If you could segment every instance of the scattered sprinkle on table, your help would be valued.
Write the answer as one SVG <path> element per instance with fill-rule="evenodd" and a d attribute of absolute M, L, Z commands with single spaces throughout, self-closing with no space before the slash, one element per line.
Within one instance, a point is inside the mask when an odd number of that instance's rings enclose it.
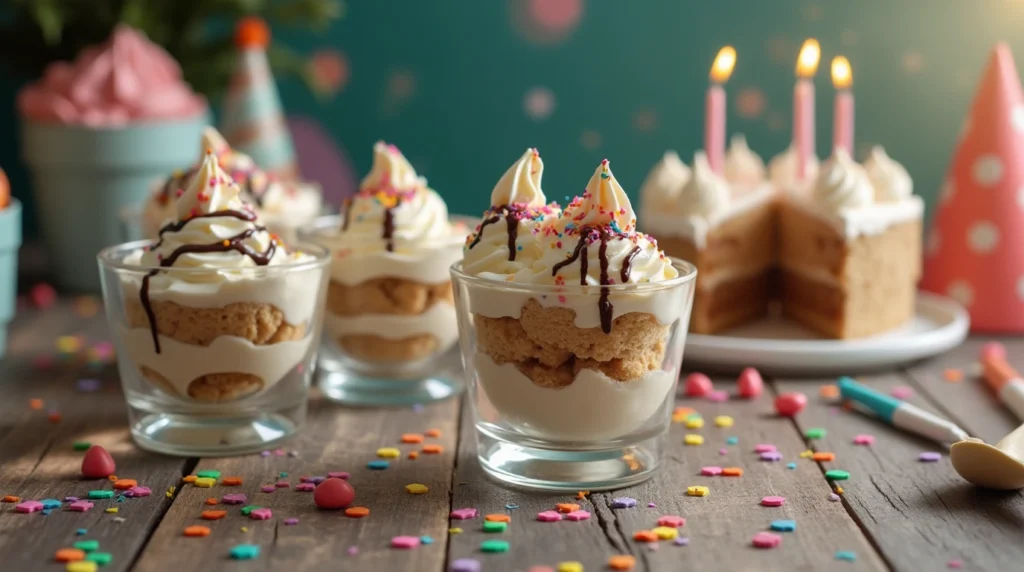
<path fill-rule="evenodd" d="M 425 454 L 439 454 L 443 452 L 443 446 L 436 444 L 427 444 L 423 446 L 422 451 Z"/>
<path fill-rule="evenodd" d="M 80 528 L 76 530 L 76 535 L 79 536 L 83 536 L 87 534 L 88 530 L 84 528 Z"/>
<path fill-rule="evenodd" d="M 419 537 L 413 536 L 396 536 L 391 539 L 391 548 L 407 549 L 411 549 L 419 546 L 420 542 Z"/>
<path fill-rule="evenodd" d="M 692 429 L 698 429 L 704 427 L 704 421 L 702 417 L 696 416 L 691 416 L 686 419 L 685 424 L 687 428 Z"/>
<path fill-rule="evenodd" d="M 634 568 L 635 564 L 635 557 L 628 555 L 616 555 L 609 558 L 608 563 L 609 568 L 616 570 L 630 570 Z"/>
<path fill-rule="evenodd" d="M 201 512 L 201 518 L 208 520 L 218 520 L 223 518 L 227 516 L 227 510 L 206 510 Z"/>
<path fill-rule="evenodd" d="M 780 535 L 768 532 L 759 532 L 752 538 L 752 545 L 757 548 L 763 548 L 767 549 L 774 548 L 780 545 L 782 541 L 782 537 Z"/>
<path fill-rule="evenodd" d="M 479 560 L 468 558 L 461 558 L 453 561 L 449 568 L 450 572 L 481 572 L 481 564 Z"/>
<path fill-rule="evenodd" d="M 739 467 L 725 467 L 722 471 L 722 476 L 739 477 L 743 475 L 743 469 Z"/>
<path fill-rule="evenodd" d="M 806 450 L 802 452 L 799 455 L 800 458 L 811 458 L 813 455 L 814 451 L 810 450 Z"/>
<path fill-rule="evenodd" d="M 580 505 L 573 503 L 559 503 L 555 505 L 558 512 L 567 513 L 576 511 L 580 509 Z"/>
<path fill-rule="evenodd" d="M 183 532 L 184 536 L 189 537 L 202 537 L 209 536 L 211 531 L 208 527 L 199 525 L 192 525 L 185 528 Z"/>
<path fill-rule="evenodd" d="M 636 507 L 637 503 L 636 499 L 629 497 L 618 497 L 613 499 L 611 507 L 619 509 Z"/>
<path fill-rule="evenodd" d="M 85 553 L 82 549 L 68 548 L 64 548 L 56 551 L 54 558 L 59 562 L 73 562 L 83 560 L 85 557 Z"/>
<path fill-rule="evenodd" d="M 664 526 L 660 526 L 653 529 L 652 531 L 659 539 L 664 540 L 670 540 L 676 538 L 678 535 L 678 530 L 674 527 Z"/>
<path fill-rule="evenodd" d="M 739 438 L 735 436 L 731 436 L 726 439 L 726 444 L 729 445 L 735 445 L 739 443 Z"/>
<path fill-rule="evenodd" d="M 111 514 L 115 514 L 119 512 L 119 509 L 116 507 L 110 507 L 105 509 L 105 512 Z"/>
<path fill-rule="evenodd" d="M 569 561 L 565 562 L 558 563 L 557 568 L 557 572 L 584 572 L 583 566 L 580 562 L 576 561 Z"/>
<path fill-rule="evenodd" d="M 93 552 L 86 555 L 86 561 L 90 562 L 94 562 L 100 566 L 105 566 L 109 564 L 114 560 L 112 554 L 104 552 Z"/>
<path fill-rule="evenodd" d="M 367 463 L 367 468 L 374 470 L 386 470 L 389 466 L 389 462 L 384 460 L 375 460 Z"/>
<path fill-rule="evenodd" d="M 829 399 L 833 399 L 839 397 L 840 393 L 838 386 L 833 384 L 829 384 L 827 385 L 822 385 L 819 389 L 819 395 L 824 398 Z"/>
<path fill-rule="evenodd" d="M 945 380 L 951 383 L 957 383 L 963 381 L 963 371 L 959 369 L 952 368 L 948 368 L 943 370 L 943 376 Z"/>
<path fill-rule="evenodd" d="M 417 483 L 413 483 L 405 486 L 406 493 L 417 495 L 427 493 L 430 489 L 425 485 Z"/>
<path fill-rule="evenodd" d="M 771 522 L 770 526 L 771 530 L 779 532 L 791 532 L 796 530 L 796 521 L 792 520 L 776 520 Z"/>
<path fill-rule="evenodd" d="M 561 514 L 555 511 L 548 510 L 537 513 L 536 519 L 541 522 L 555 522 L 563 520 Z"/>
<path fill-rule="evenodd" d="M 591 513 L 585 510 L 577 510 L 571 512 L 567 514 L 565 518 L 571 521 L 582 521 L 587 520 L 591 517 Z"/>
<path fill-rule="evenodd" d="M 835 460 L 835 454 L 830 452 L 815 452 L 811 457 L 813 461 L 822 462 L 830 462 Z"/>
<path fill-rule="evenodd" d="M 56 509 L 61 507 L 61 501 L 54 499 L 43 499 L 41 502 L 44 509 Z"/>
<path fill-rule="evenodd" d="M 87 553 L 92 552 L 99 549 L 100 545 L 99 540 L 84 540 L 75 542 L 72 546 L 75 549 L 83 551 Z"/>
<path fill-rule="evenodd" d="M 225 477 L 221 480 L 221 484 L 227 486 L 240 486 L 243 482 L 243 478 L 236 476 L 228 476 L 230 477 Z"/>
<path fill-rule="evenodd" d="M 92 499 L 112 499 L 114 496 L 114 492 L 107 490 L 92 490 L 88 492 L 87 498 Z"/>
<path fill-rule="evenodd" d="M 260 490 L 265 493 L 273 493 L 278 488 L 272 485 L 264 485 L 266 486 L 262 486 Z"/>
<path fill-rule="evenodd" d="M 477 509 L 473 508 L 464 508 L 451 511 L 450 518 L 454 519 L 463 520 L 474 518 L 478 515 Z"/>
<path fill-rule="evenodd" d="M 421 544 L 427 545 L 432 544 L 433 544 L 434 541 L 432 537 L 425 535 L 424 535 L 420 537 Z"/>
<path fill-rule="evenodd" d="M 328 478 L 338 478 L 344 480 L 348 480 L 350 477 L 350 473 L 343 471 L 336 472 L 330 472 L 327 474 Z"/>
<path fill-rule="evenodd" d="M 826 479 L 833 480 L 845 480 L 849 479 L 850 474 L 846 471 L 842 470 L 827 470 L 825 474 Z"/>
<path fill-rule="evenodd" d="M 125 495 L 134 498 L 140 498 L 149 496 L 152 494 L 152 490 L 148 487 L 140 486 L 135 486 L 125 492 Z"/>
<path fill-rule="evenodd" d="M 7 503 L 17 503 L 21 500 L 20 497 L 13 495 L 7 495 L 3 497 L 2 502 Z"/>
<path fill-rule="evenodd" d="M 432 428 L 427 430 L 424 434 L 428 437 L 435 438 L 441 437 L 442 433 L 440 429 Z"/>
<path fill-rule="evenodd" d="M 754 453 L 761 453 L 772 452 L 777 450 L 776 446 L 772 444 L 757 444 L 754 448 Z"/>
<path fill-rule="evenodd" d="M 240 493 L 235 494 L 229 494 L 223 495 L 221 501 L 225 504 L 244 504 L 247 500 L 247 495 Z"/>
<path fill-rule="evenodd" d="M 305 483 L 300 483 L 295 486 L 294 490 L 297 492 L 312 492 L 316 490 L 316 485 L 312 482 L 303 482 Z"/>
<path fill-rule="evenodd" d="M 424 436 L 420 434 L 410 433 L 401 435 L 400 442 L 407 444 L 418 444 L 423 442 Z"/>
<path fill-rule="evenodd" d="M 90 442 L 83 441 L 73 442 L 73 451 L 83 451 L 88 450 L 91 446 Z"/>
<path fill-rule="evenodd" d="M 634 533 L 633 537 L 635 541 L 642 542 L 657 542 L 658 538 L 656 533 L 653 532 L 653 530 L 639 530 Z"/>
<path fill-rule="evenodd" d="M 734 420 L 731 416 L 725 415 L 719 415 L 714 418 L 714 423 L 717 427 L 726 428 L 734 426 Z"/>
<path fill-rule="evenodd" d="M 370 514 L 370 510 L 366 507 L 352 507 L 345 509 L 344 514 L 349 517 L 354 518 L 362 518 L 367 516 Z"/>
<path fill-rule="evenodd" d="M 394 458 L 398 458 L 401 453 L 397 448 L 387 447 L 377 449 L 376 454 L 378 457 L 387 459 Z"/>
<path fill-rule="evenodd" d="M 493 513 L 485 516 L 485 521 L 494 522 L 502 522 L 506 523 L 511 522 L 511 518 L 509 515 L 498 513 Z"/>
<path fill-rule="evenodd" d="M 761 461 L 776 462 L 781 461 L 783 457 L 781 453 L 777 451 L 768 451 L 760 454 L 759 457 Z"/>
<path fill-rule="evenodd" d="M 115 490 L 127 490 L 137 486 L 137 481 L 133 479 L 119 479 L 114 482 L 113 486 Z"/>
<path fill-rule="evenodd" d="M 712 402 L 723 402 L 728 401 L 730 396 L 728 391 L 722 390 L 716 390 L 710 392 L 706 395 L 706 399 Z"/>
<path fill-rule="evenodd" d="M 700 474 L 704 476 L 717 476 L 722 474 L 722 468 L 718 466 L 706 466 L 701 468 Z"/>
<path fill-rule="evenodd" d="M 701 497 L 708 496 L 709 492 L 709 488 L 705 486 L 687 486 L 687 495 L 692 496 Z"/>
<path fill-rule="evenodd" d="M 506 510 L 515 510 L 520 508 L 519 505 L 511 503 L 507 503 L 505 506 Z"/>
<path fill-rule="evenodd" d="M 841 500 L 841 498 L 838 494 L 834 493 L 830 493 L 828 499 L 833 502 L 836 502 Z"/>
<path fill-rule="evenodd" d="M 207 505 L 213 506 L 219 504 L 219 502 L 217 498 L 213 497 L 209 497 L 204 501 L 206 505 Z"/>
<path fill-rule="evenodd" d="M 678 546 L 688 546 L 689 542 L 689 538 L 687 537 L 676 537 L 678 538 L 674 539 L 673 544 L 677 545 Z"/>
<path fill-rule="evenodd" d="M 873 435 L 863 434 L 859 434 L 854 437 L 853 443 L 857 445 L 872 445 L 876 439 Z"/>
<path fill-rule="evenodd" d="M 463 533 L 463 529 L 458 527 L 453 527 L 448 529 L 449 534 L 459 534 Z"/>
<path fill-rule="evenodd" d="M 508 527 L 508 523 L 504 522 L 490 521 L 484 521 L 482 527 L 483 532 L 490 533 L 498 533 L 505 532 Z"/>
<path fill-rule="evenodd" d="M 684 444 L 691 446 L 698 446 L 704 444 L 704 439 L 702 435 L 696 434 L 688 434 L 684 436 Z"/>
<path fill-rule="evenodd" d="M 825 438 L 828 432 L 823 428 L 811 428 L 806 431 L 805 435 L 806 439 L 811 440 L 815 440 Z"/>
<path fill-rule="evenodd" d="M 657 525 L 664 527 L 672 527 L 677 528 L 681 527 L 685 525 L 685 518 L 679 516 L 673 515 L 665 515 L 660 517 L 657 521 Z"/>
<path fill-rule="evenodd" d="M 195 479 L 193 483 L 194 487 L 207 488 L 212 488 L 216 483 L 216 479 L 207 477 L 200 477 Z"/>
<path fill-rule="evenodd" d="M 251 519 L 256 520 L 269 520 L 272 516 L 272 510 L 268 508 L 258 508 L 251 511 L 249 515 Z"/>
<path fill-rule="evenodd" d="M 248 516 L 254 510 L 261 508 L 260 506 L 256 505 L 247 505 L 241 509 L 241 514 L 245 516 Z"/>
<path fill-rule="evenodd" d="M 197 476 L 193 475 L 188 475 L 184 477 L 183 477 L 182 481 L 185 483 L 194 483 L 198 478 Z"/>
<path fill-rule="evenodd" d="M 793 470 L 797 468 L 797 464 L 795 462 L 791 462 L 787 464 L 787 469 Z"/>
<path fill-rule="evenodd" d="M 480 547 L 483 552 L 490 553 L 501 553 L 508 552 L 510 546 L 508 542 L 503 540 L 486 540 L 481 543 Z"/>
<path fill-rule="evenodd" d="M 923 452 L 919 454 L 918 459 L 919 462 L 938 462 L 942 457 L 941 453 L 935 452 Z"/>
<path fill-rule="evenodd" d="M 354 546 L 350 546 L 346 551 L 348 555 L 352 556 L 357 555 L 359 551 L 358 547 Z"/>
<path fill-rule="evenodd" d="M 889 394 L 896 399 L 904 400 L 908 399 L 914 395 L 914 391 L 911 387 L 904 386 L 893 387 Z"/>
<path fill-rule="evenodd" d="M 851 551 L 839 551 L 835 553 L 835 559 L 841 561 L 856 562 L 856 553 Z"/>
<path fill-rule="evenodd" d="M 260 548 L 258 545 L 250 544 L 240 544 L 231 548 L 229 554 L 231 559 L 240 560 L 250 560 L 258 558 L 260 552 Z"/>
<path fill-rule="evenodd" d="M 196 476 L 200 478 L 207 478 L 218 479 L 221 475 L 221 471 L 206 469 L 208 470 L 202 470 L 197 472 Z"/>
<path fill-rule="evenodd" d="M 65 570 L 67 572 L 96 572 L 98 568 L 98 564 L 95 562 L 84 560 L 82 561 L 70 562 L 66 565 Z"/>
<path fill-rule="evenodd" d="M 951 569 L 961 569 L 963 566 L 963 562 L 960 560 L 951 560 L 947 563 L 947 567 Z"/>
<path fill-rule="evenodd" d="M 274 483 L 275 488 L 288 488 L 292 485 L 287 481 L 279 480 Z M 385 461 L 380 461 L 383 463 L 388 463 Z M 387 467 L 382 467 L 385 468 Z"/>
<path fill-rule="evenodd" d="M 785 497 L 777 496 L 766 496 L 761 499 L 761 505 L 768 507 L 782 507 L 785 503 Z"/>

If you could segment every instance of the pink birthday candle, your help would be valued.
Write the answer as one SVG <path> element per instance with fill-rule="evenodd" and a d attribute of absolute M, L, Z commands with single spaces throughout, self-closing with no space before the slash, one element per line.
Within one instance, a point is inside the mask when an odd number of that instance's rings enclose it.
<path fill-rule="evenodd" d="M 711 169 L 718 174 L 722 174 L 724 170 L 725 138 L 726 128 L 726 96 L 723 85 L 729 79 L 736 62 L 736 50 L 731 46 L 725 46 L 718 52 L 711 69 L 710 76 L 711 84 L 706 95 L 705 124 L 705 149 Z"/>
<path fill-rule="evenodd" d="M 807 167 L 812 156 L 815 152 L 815 92 L 812 79 L 817 69 L 820 58 L 820 47 L 817 41 L 813 39 L 808 39 L 804 43 L 799 54 L 796 69 L 797 80 L 794 92 L 793 131 L 794 146 L 797 152 L 797 181 L 803 181 L 807 174 Z"/>
<path fill-rule="evenodd" d="M 850 89 L 852 85 L 852 72 L 849 61 L 844 56 L 838 56 L 832 60 L 831 70 L 833 85 L 837 91 L 835 96 L 834 107 L 833 134 L 833 150 L 842 149 L 852 156 L 854 141 L 854 98 Z"/>

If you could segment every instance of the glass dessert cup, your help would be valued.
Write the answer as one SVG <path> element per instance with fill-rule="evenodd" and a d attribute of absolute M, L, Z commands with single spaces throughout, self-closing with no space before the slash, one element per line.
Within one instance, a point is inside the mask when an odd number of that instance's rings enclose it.
<path fill-rule="evenodd" d="M 461 354 L 469 385 L 469 396 L 476 426 L 478 457 L 484 470 L 499 481 L 525 488 L 560 491 L 605 490 L 634 485 L 651 477 L 660 463 L 671 415 L 695 287 L 696 269 L 689 262 L 671 259 L 680 276 L 660 282 L 598 286 L 524 284 L 466 275 L 459 262 L 451 268 L 459 321 Z M 615 318 L 608 334 L 600 327 L 576 327 L 577 309 L 593 313 L 610 301 Z M 619 353 L 611 359 L 598 361 L 545 343 L 552 338 L 564 340 L 567 347 L 579 340 L 580 346 L 614 348 Z"/>
<path fill-rule="evenodd" d="M 277 265 L 227 269 L 144 266 L 137 261 L 138 252 L 151 241 L 138 241 L 105 248 L 98 257 L 108 323 L 113 335 L 132 437 L 141 448 L 167 454 L 186 456 L 244 454 L 264 450 L 295 434 L 305 422 L 309 388 L 319 345 L 329 254 L 317 245 L 294 245 L 312 259 Z M 145 299 L 141 292 L 146 275 L 152 275 Z M 157 328 L 151 328 L 148 312 L 156 316 Z"/>
<path fill-rule="evenodd" d="M 381 251 L 350 257 L 337 243 L 336 229 L 341 228 L 342 216 L 325 216 L 299 231 L 300 240 L 324 245 L 333 252 L 324 321 L 324 331 L 316 376 L 318 385 L 328 398 L 350 405 L 370 405 L 398 406 L 427 403 L 452 397 L 464 389 L 454 350 L 458 336 L 457 319 L 446 269 L 461 257 L 465 233 L 419 244 L 415 252 L 401 255 Z M 424 280 L 428 274 L 441 275 L 442 281 Z M 458 228 L 466 223 L 453 216 L 452 224 Z M 394 275 L 398 267 L 405 268 L 403 276 Z"/>

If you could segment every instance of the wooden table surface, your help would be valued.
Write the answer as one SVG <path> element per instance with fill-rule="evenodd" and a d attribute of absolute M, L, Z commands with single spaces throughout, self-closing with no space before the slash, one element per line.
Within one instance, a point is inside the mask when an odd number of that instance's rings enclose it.
<path fill-rule="evenodd" d="M 946 455 L 937 463 L 919 463 L 918 454 L 938 447 L 863 416 L 838 409 L 819 396 L 819 387 L 835 379 L 771 379 L 762 398 L 721 403 L 683 399 L 678 403 L 698 410 L 708 423 L 697 431 L 673 423 L 668 454 L 657 477 L 639 486 L 574 500 L 572 496 L 534 493 L 504 488 L 485 478 L 475 458 L 474 431 L 464 404 L 458 399 L 411 409 L 353 409 L 330 403 L 314 392 L 309 422 L 301 434 L 283 447 L 292 454 L 225 458 L 175 458 L 140 451 L 130 442 L 116 371 L 109 365 L 96 373 L 68 356 L 43 369 L 37 359 L 56 356 L 56 336 L 80 335 L 88 345 L 109 339 L 101 316 L 83 317 L 66 300 L 53 310 L 22 310 L 10 333 L 8 356 L 0 365 L 0 497 L 13 494 L 26 500 L 78 496 L 111 483 L 80 479 L 80 456 L 72 444 L 81 441 L 104 445 L 117 460 L 117 475 L 153 489 L 152 497 L 100 502 L 89 512 L 16 513 L 12 503 L 0 504 L 0 570 L 64 570 L 54 559 L 55 551 L 84 539 L 96 539 L 114 561 L 102 570 L 289 570 L 447 570 L 456 559 L 476 558 L 484 571 L 514 571 L 578 560 L 587 571 L 607 570 L 610 555 L 632 554 L 638 570 L 943 570 L 960 561 L 964 570 L 1024 569 L 1024 493 L 975 490 L 955 474 Z M 914 389 L 910 402 L 952 418 L 973 435 L 994 443 L 1018 423 L 972 376 L 981 339 L 973 339 L 953 352 L 905 369 L 859 379 L 886 392 L 900 385 Z M 284 472 L 294 487 L 301 475 L 323 475 L 331 471 L 349 471 L 359 504 L 372 512 L 361 520 L 315 509 L 311 494 L 283 488 L 269 495 L 258 490 Z M 443 453 L 395 460 L 387 471 L 366 469 L 379 447 L 394 446 L 407 453 L 417 446 L 398 444 L 401 433 L 440 429 Z M 241 515 L 240 506 L 224 506 L 229 516 L 217 521 L 200 520 L 206 498 L 246 492 L 251 502 L 274 510 L 272 520 L 257 521 Z M 683 515 L 687 547 L 664 541 L 652 546 L 632 540 L 635 531 L 653 528 L 660 515 Z M 512 516 L 506 533 L 483 533 L 482 518 L 449 521 L 449 511 L 465 507 Z M 577 502 L 594 515 L 588 521 L 545 523 L 534 520 L 538 511 L 553 509 L 555 502 Z M 204 468 L 245 479 L 241 486 L 204 489 L 182 484 L 182 477 Z M 782 533 L 782 545 L 769 551 L 752 548 L 750 539 L 778 519 L 796 520 L 796 531 Z M 773 413 L 773 394 L 800 390 L 810 397 L 806 410 L 793 420 Z M 825 469 L 849 470 L 840 502 L 832 502 Z M 390 538 L 401 535 L 429 536 L 434 542 L 411 550 L 390 549 Z M 244 542 L 261 546 L 257 560 L 230 561 L 229 548 Z M 744 467 L 741 478 L 698 476 L 705 465 Z M 773 443 L 784 456 L 781 462 L 762 462 L 752 450 L 757 443 Z M 508 540 L 508 553 L 484 554 L 479 547 L 486 538 Z M 1024 369 L 1024 339 L 1007 339 L 1011 360 Z M 818 463 L 798 455 L 807 448 L 835 453 L 834 462 Z M 184 527 L 204 523 L 213 530 L 206 538 L 185 538 Z M 758 501 L 769 494 L 787 497 L 783 508 L 763 508 Z M 100 391 L 82 392 L 75 385 L 82 378 L 100 378 Z M 704 446 L 683 446 L 683 435 L 694 431 L 705 436 Z M 685 496 L 686 485 L 709 485 L 709 497 Z M 611 509 L 613 497 L 637 498 L 635 508 Z M 716 415 L 732 415 L 736 425 L 726 429 L 711 423 Z M 413 482 L 429 486 L 427 494 L 411 496 L 404 487 Z M 818 427 L 828 429 L 821 440 L 806 441 L 805 430 Z M 857 434 L 875 435 L 874 446 L 853 445 Z M 961 383 L 946 380 L 947 368 L 964 372 Z M 856 562 L 836 561 L 837 551 L 855 552 Z M 41 411 L 30 408 L 32 398 L 45 400 Z M 732 380 L 719 378 L 715 386 L 729 389 Z M 51 410 L 60 413 L 59 423 L 49 419 Z M 725 445 L 730 436 L 738 437 L 738 445 Z"/>

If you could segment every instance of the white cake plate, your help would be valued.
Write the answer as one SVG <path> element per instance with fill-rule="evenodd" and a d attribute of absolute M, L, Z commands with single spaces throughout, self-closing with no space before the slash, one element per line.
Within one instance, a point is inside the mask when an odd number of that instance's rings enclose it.
<path fill-rule="evenodd" d="M 683 369 L 705 368 L 720 371 L 736 372 L 746 367 L 756 367 L 763 373 L 771 375 L 848 375 L 894 367 L 947 351 L 963 342 L 969 330 L 969 318 L 964 308 L 951 299 L 927 293 L 918 293 L 916 305 L 916 314 L 911 322 L 893 331 L 875 337 L 852 340 L 824 339 L 794 323 L 775 317 L 738 327 L 717 335 L 690 334 L 687 339 Z"/>

